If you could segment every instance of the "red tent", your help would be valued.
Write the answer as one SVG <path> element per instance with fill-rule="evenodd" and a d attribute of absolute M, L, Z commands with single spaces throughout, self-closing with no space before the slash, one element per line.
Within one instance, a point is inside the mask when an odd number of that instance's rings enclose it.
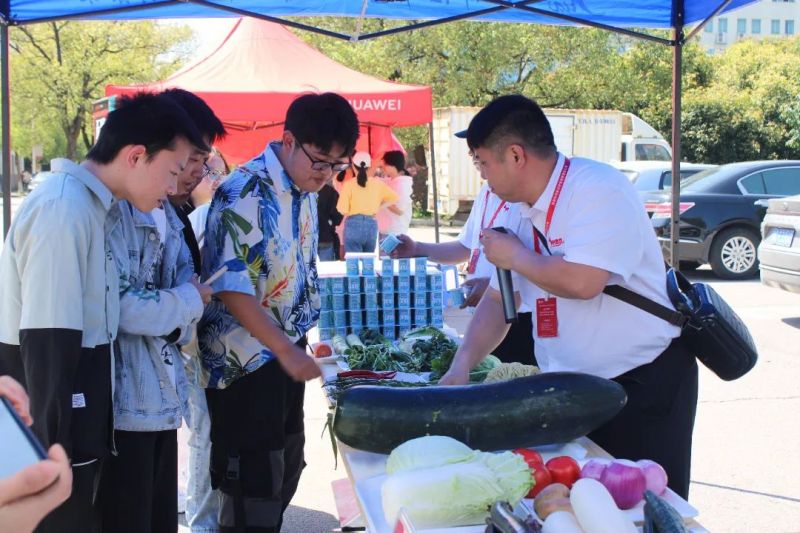
<path fill-rule="evenodd" d="M 300 94 L 310 92 L 337 92 L 347 98 L 357 112 L 361 126 L 361 137 L 357 148 L 378 156 L 388 149 L 397 149 L 400 145 L 391 133 L 391 127 L 426 124 L 432 121 L 432 93 L 430 87 L 400 84 L 377 79 L 339 64 L 304 42 L 282 26 L 252 18 L 242 18 L 233 27 L 220 46 L 208 56 L 184 68 L 166 80 L 149 84 L 124 86 L 110 85 L 106 87 L 106 96 L 122 95 L 144 90 L 155 91 L 176 87 L 191 91 L 204 99 L 225 124 L 230 134 L 219 146 L 231 164 L 246 161 L 262 151 L 268 141 L 279 138 L 288 105 Z"/>

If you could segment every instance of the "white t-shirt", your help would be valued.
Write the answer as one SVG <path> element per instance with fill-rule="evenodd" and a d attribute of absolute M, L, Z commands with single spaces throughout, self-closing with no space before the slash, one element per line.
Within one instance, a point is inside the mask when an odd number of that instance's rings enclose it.
<path fill-rule="evenodd" d="M 413 177 L 406 175 L 399 175 L 393 178 L 382 180 L 398 195 L 398 199 L 394 205 L 402 211 L 403 215 L 398 215 L 392 212 L 386 207 L 381 208 L 376 215 L 380 234 L 407 234 L 412 216 L 412 207 Z"/>
<path fill-rule="evenodd" d="M 626 177 L 611 166 L 581 158 L 573 158 L 552 218 L 547 240 L 552 254 L 563 256 L 565 261 L 596 267 L 611 272 L 609 284 L 618 284 L 672 309 L 667 295 L 663 257 L 649 218 L 637 193 Z M 588 300 L 557 298 L 558 337 L 538 337 L 536 326 L 536 299 L 552 296 L 514 271 L 512 275 L 514 288 L 534 312 L 533 328 L 537 360 L 543 371 L 578 371 L 610 379 L 654 360 L 680 332 L 678 327 L 604 293 Z M 558 163 L 543 194 L 533 206 L 521 205 L 515 232 L 528 249 L 534 249 L 533 224 L 544 234 L 547 213 L 565 158 L 559 154 Z M 495 273 L 490 285 L 496 289 L 498 285 Z"/>

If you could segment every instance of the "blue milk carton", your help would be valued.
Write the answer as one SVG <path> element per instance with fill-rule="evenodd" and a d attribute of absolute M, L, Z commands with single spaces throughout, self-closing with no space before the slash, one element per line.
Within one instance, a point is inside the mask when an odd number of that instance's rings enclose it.
<path fill-rule="evenodd" d="M 397 293 L 407 293 L 411 291 L 411 278 L 406 275 L 399 275 L 397 278 Z"/>
<path fill-rule="evenodd" d="M 398 275 L 403 276 L 410 276 L 411 272 L 411 263 L 409 258 L 402 258 L 397 260 L 398 271 Z"/>
<path fill-rule="evenodd" d="M 320 307 L 321 311 L 328 311 L 332 310 L 332 296 L 329 294 L 320 295 Z"/>
<path fill-rule="evenodd" d="M 379 301 L 378 294 L 375 292 L 370 293 L 368 292 L 363 295 L 364 304 L 363 307 L 368 310 L 371 309 L 378 309 L 379 305 Z"/>
<path fill-rule="evenodd" d="M 361 257 L 361 276 L 375 276 L 375 257 Z"/>
<path fill-rule="evenodd" d="M 358 257 L 346 257 L 345 261 L 346 263 L 346 273 L 348 277 L 353 276 L 359 276 L 360 272 L 359 269 L 360 261 Z"/>
<path fill-rule="evenodd" d="M 363 318 L 363 314 L 361 310 L 356 311 L 348 311 L 348 317 L 349 325 L 354 331 L 358 332 L 362 330 L 364 322 Z"/>
<path fill-rule="evenodd" d="M 331 289 L 331 293 L 334 295 L 345 294 L 345 278 L 339 277 L 330 279 Z"/>
<path fill-rule="evenodd" d="M 349 294 L 347 297 L 348 303 L 347 308 L 352 311 L 359 310 L 363 308 L 361 301 L 361 294 Z"/>
<path fill-rule="evenodd" d="M 346 337 L 348 333 L 348 328 L 345 326 L 335 327 L 335 334 L 341 336 Z"/>
<path fill-rule="evenodd" d="M 334 326 L 333 315 L 335 314 L 329 310 L 324 310 L 320 312 L 319 325 L 320 328 L 330 328 Z"/>
<path fill-rule="evenodd" d="M 414 263 L 414 275 L 425 275 L 427 272 L 427 257 L 416 257 L 413 259 Z"/>
<path fill-rule="evenodd" d="M 409 309 L 411 306 L 411 294 L 408 292 L 397 292 L 397 307 L 400 309 Z"/>
<path fill-rule="evenodd" d="M 347 306 L 346 300 L 346 296 L 343 294 L 333 294 L 331 297 L 331 301 L 332 305 L 331 307 L 334 312 L 337 312 L 345 310 Z"/>
<path fill-rule="evenodd" d="M 428 304 L 427 297 L 427 293 L 423 291 L 422 292 L 416 291 L 414 294 L 414 308 L 426 308 Z"/>
<path fill-rule="evenodd" d="M 373 275 L 369 275 L 371 276 L 366 276 L 362 278 L 363 288 L 363 292 L 366 294 L 372 293 L 374 294 L 378 292 L 378 278 Z"/>
<path fill-rule="evenodd" d="M 381 333 L 386 337 L 393 340 L 397 338 L 396 335 L 396 327 L 394 326 L 383 326 L 381 329 Z"/>
<path fill-rule="evenodd" d="M 442 308 L 443 304 L 443 294 L 441 290 L 435 290 L 429 293 L 429 300 L 431 308 Z"/>
<path fill-rule="evenodd" d="M 319 287 L 319 291 L 321 296 L 331 295 L 331 282 L 330 278 L 318 278 Z"/>
<path fill-rule="evenodd" d="M 386 310 L 393 310 L 395 307 L 395 295 L 392 293 L 381 293 L 381 309 Z"/>
<path fill-rule="evenodd" d="M 326 341 L 332 339 L 335 333 L 335 332 L 334 328 L 330 327 L 328 328 L 320 328 L 319 331 L 319 336 L 321 341 Z"/>
<path fill-rule="evenodd" d="M 357 276 L 347 276 L 347 290 L 348 294 L 361 294 L 361 278 Z"/>
<path fill-rule="evenodd" d="M 389 326 L 394 327 L 396 324 L 395 313 L 394 309 L 385 309 L 381 311 L 381 322 L 384 327 Z"/>
<path fill-rule="evenodd" d="M 346 327 L 347 325 L 347 312 L 343 310 L 333 313 L 333 320 L 335 328 Z"/>
<path fill-rule="evenodd" d="M 375 309 L 368 309 L 365 311 L 366 319 L 365 324 L 367 328 L 374 329 L 378 329 L 380 325 L 380 312 L 376 307 Z"/>
<path fill-rule="evenodd" d="M 435 307 L 430 310 L 430 319 L 431 325 L 438 327 L 442 327 L 443 323 L 443 311 L 441 307 Z"/>
<path fill-rule="evenodd" d="M 380 279 L 380 291 L 383 293 L 394 293 L 395 289 L 395 285 L 394 276 L 391 275 L 385 276 L 382 275 Z"/>
<path fill-rule="evenodd" d="M 413 311 L 413 322 L 415 327 L 419 327 L 427 325 L 429 321 L 429 313 L 427 308 L 414 308 Z"/>
<path fill-rule="evenodd" d="M 397 322 L 400 327 L 410 328 L 412 321 L 412 314 L 410 309 L 404 309 L 400 308 L 402 309 L 398 309 L 397 314 L 398 317 Z"/>
<path fill-rule="evenodd" d="M 398 327 L 398 338 L 402 337 L 408 333 L 413 329 L 410 327 L 402 326 L 402 325 Z"/>
<path fill-rule="evenodd" d="M 390 258 L 381 258 L 381 276 L 385 276 L 392 277 L 394 274 L 394 260 Z"/>
<path fill-rule="evenodd" d="M 436 273 L 428 275 L 428 286 L 431 291 L 437 291 L 441 292 L 443 289 L 443 277 L 441 272 L 436 272 Z"/>
<path fill-rule="evenodd" d="M 413 285 L 414 283 L 414 292 L 425 292 L 428 287 L 427 280 L 427 276 L 423 274 L 415 274 L 413 278 L 414 280 Z"/>

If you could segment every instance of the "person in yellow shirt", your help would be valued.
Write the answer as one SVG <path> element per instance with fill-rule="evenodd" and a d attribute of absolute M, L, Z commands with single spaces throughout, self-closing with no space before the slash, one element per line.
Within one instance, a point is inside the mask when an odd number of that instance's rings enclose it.
<path fill-rule="evenodd" d="M 337 205 L 337 210 L 347 217 L 344 224 L 344 244 L 345 252 L 373 252 L 376 246 L 378 231 L 376 215 L 381 207 L 386 207 L 390 210 L 397 209 L 394 205 L 398 199 L 397 194 L 381 180 L 368 176 L 367 169 L 370 163 L 362 154 L 356 154 L 353 160 L 358 161 L 356 178 L 344 182 Z"/>

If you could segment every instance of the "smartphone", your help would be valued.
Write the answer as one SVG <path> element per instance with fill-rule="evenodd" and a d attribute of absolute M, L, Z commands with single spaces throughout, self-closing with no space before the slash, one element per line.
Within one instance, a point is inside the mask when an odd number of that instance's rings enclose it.
<path fill-rule="evenodd" d="M 8 400 L 0 396 L 0 437 L 0 475 L 0 479 L 6 478 L 31 465 L 45 459 L 47 455 L 42 445 L 38 439 L 20 418 Z"/>

